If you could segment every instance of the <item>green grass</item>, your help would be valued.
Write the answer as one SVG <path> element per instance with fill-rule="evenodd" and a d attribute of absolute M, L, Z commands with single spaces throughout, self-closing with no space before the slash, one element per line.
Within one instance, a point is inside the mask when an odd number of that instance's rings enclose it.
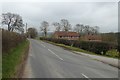
<path fill-rule="evenodd" d="M 88 51 L 75 47 L 69 46 L 62 44 L 60 44 L 48 41 L 44 40 L 42 40 L 51 44 L 55 44 L 54 45 L 62 47 L 69 50 L 81 52 L 88 54 L 97 55 L 111 58 L 115 58 L 120 59 L 119 56 L 119 52 L 115 50 L 111 50 L 106 53 L 106 55 L 102 55 Z"/>
<path fill-rule="evenodd" d="M 120 53 L 115 49 L 111 49 L 113 50 L 110 50 L 106 52 L 106 56 L 110 56 L 111 58 L 111 56 L 115 58 L 120 58 L 119 55 Z"/>
<path fill-rule="evenodd" d="M 80 49 L 75 47 L 69 46 L 62 44 L 55 44 L 58 46 L 63 47 L 67 49 L 75 51 L 88 53 L 91 54 L 96 54 L 82 49 Z"/>
<path fill-rule="evenodd" d="M 12 78 L 16 75 L 17 71 L 16 73 L 17 66 L 21 63 L 20 62 L 22 58 L 24 54 L 25 56 L 25 52 L 29 44 L 29 41 L 27 40 L 25 41 L 19 45 L 17 47 L 13 49 L 8 53 L 6 54 L 8 55 L 3 55 L 2 58 L 2 78 L 11 78 L 12 76 Z"/>

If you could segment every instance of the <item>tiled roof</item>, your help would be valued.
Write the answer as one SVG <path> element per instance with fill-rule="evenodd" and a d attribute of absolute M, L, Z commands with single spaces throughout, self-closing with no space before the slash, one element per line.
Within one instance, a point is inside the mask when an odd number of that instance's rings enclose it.
<path fill-rule="evenodd" d="M 72 36 L 79 37 L 79 34 L 75 32 L 69 32 L 61 31 L 57 31 L 53 34 L 55 35 L 62 36 Z"/>

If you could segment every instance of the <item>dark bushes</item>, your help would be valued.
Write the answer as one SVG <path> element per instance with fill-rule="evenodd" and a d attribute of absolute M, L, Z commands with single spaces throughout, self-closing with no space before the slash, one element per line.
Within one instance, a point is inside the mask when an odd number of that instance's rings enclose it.
<path fill-rule="evenodd" d="M 39 38 L 42 40 L 46 40 L 61 44 L 64 44 L 70 46 L 76 47 L 89 51 L 99 54 L 101 54 L 105 55 L 106 52 L 111 49 L 117 49 L 117 45 L 115 44 L 113 44 L 105 42 L 101 42 L 89 41 L 82 41 L 68 40 L 62 39 L 48 38 Z"/>
<path fill-rule="evenodd" d="M 12 32 L 6 31 L 8 30 L 2 30 L 2 53 L 6 53 L 11 50 L 11 49 L 15 47 L 20 43 L 21 43 L 26 39 L 25 35 L 22 35 L 18 33 Z"/>

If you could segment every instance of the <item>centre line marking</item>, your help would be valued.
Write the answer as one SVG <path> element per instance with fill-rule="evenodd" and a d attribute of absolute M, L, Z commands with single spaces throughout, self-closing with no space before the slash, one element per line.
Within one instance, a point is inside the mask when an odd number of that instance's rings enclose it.
<path fill-rule="evenodd" d="M 89 77 L 82 73 L 81 72 L 82 76 L 83 76 L 89 80 L 91 80 Z"/>
<path fill-rule="evenodd" d="M 42 44 L 40 44 L 44 47 L 46 47 Z"/>
<path fill-rule="evenodd" d="M 49 49 L 47 50 L 49 51 L 56 56 L 61 60 L 64 60 L 52 51 Z"/>

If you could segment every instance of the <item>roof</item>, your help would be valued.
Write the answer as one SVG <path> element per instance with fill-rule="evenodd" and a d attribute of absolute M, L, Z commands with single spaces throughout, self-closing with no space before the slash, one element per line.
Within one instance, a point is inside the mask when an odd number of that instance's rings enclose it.
<path fill-rule="evenodd" d="M 71 32 L 61 31 L 57 31 L 53 34 L 55 35 L 62 36 L 70 36 L 79 37 L 79 34 L 75 32 Z"/>

